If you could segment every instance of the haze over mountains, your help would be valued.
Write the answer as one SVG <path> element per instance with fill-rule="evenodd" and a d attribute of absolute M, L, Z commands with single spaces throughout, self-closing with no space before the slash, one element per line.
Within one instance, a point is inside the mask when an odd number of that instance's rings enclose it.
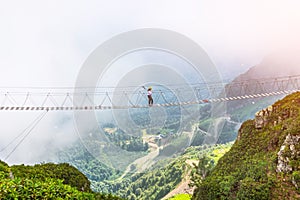
<path fill-rule="evenodd" d="M 249 69 L 248 71 L 234 79 L 234 81 L 238 81 L 250 79 L 269 78 L 273 78 L 283 76 L 288 76 L 299 75 L 300 73 L 300 59 L 299 50 L 296 48 L 293 49 L 287 50 L 280 50 L 265 57 L 264 58 L 261 62 L 254 66 Z"/>

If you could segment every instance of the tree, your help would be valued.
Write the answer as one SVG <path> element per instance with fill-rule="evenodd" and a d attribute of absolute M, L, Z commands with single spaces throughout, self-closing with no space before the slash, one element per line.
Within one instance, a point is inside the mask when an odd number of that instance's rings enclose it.
<path fill-rule="evenodd" d="M 198 166 L 195 165 L 196 170 L 194 174 L 192 174 L 192 184 L 190 185 L 196 186 L 200 186 L 202 182 L 207 176 L 210 173 L 214 166 L 214 162 L 206 156 L 201 156 L 199 160 Z"/>

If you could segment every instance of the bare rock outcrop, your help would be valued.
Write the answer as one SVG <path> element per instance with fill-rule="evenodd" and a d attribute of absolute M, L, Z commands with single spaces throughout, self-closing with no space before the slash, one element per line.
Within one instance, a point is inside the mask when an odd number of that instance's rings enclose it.
<path fill-rule="evenodd" d="M 277 153 L 278 157 L 277 172 L 286 172 L 284 173 L 290 172 L 293 170 L 291 166 L 289 166 L 289 163 L 291 159 L 298 155 L 300 155 L 300 149 L 296 149 L 295 147 L 300 141 L 300 135 L 293 136 L 289 134 L 288 134 L 284 142 L 280 148 L 280 151 Z"/>
<path fill-rule="evenodd" d="M 267 108 L 260 111 L 255 114 L 255 125 L 256 129 L 260 129 L 264 127 L 269 121 L 268 118 L 271 114 L 273 110 L 273 108 L 274 107 L 271 106 L 267 107 Z"/>
<path fill-rule="evenodd" d="M 297 149 L 296 146 L 300 141 L 300 135 L 294 135 L 288 134 L 285 139 L 285 140 L 281 146 L 279 152 L 277 153 L 278 157 L 278 161 L 276 170 L 277 172 L 290 173 L 294 170 L 290 164 L 290 161 L 300 156 L 300 149 Z M 298 186 L 295 180 L 292 181 L 292 182 L 297 189 L 298 187 Z"/>

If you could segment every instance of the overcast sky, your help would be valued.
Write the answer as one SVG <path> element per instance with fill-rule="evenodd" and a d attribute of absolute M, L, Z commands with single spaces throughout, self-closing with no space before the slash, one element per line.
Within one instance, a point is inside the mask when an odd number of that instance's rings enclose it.
<path fill-rule="evenodd" d="M 1 27 L 0 36 L 0 86 L 74 86 L 78 71 L 85 60 L 92 51 L 103 42 L 115 35 L 123 32 L 141 28 L 160 28 L 167 29 L 181 33 L 195 41 L 204 48 L 219 70 L 224 76 L 237 75 L 253 65 L 257 64 L 267 55 L 277 50 L 282 46 L 293 42 L 300 34 L 300 1 L 296 0 L 157 0 L 148 1 L 144 0 L 111 0 L 107 1 L 99 0 L 95 1 L 59 0 L 45 1 L 37 0 L 17 1 L 13 0 L 7 1 L 2 0 L 0 8 L 0 23 Z M 0 118 L 3 124 L 13 123 L 21 127 L 26 127 L 27 119 L 16 117 L 17 113 L 1 113 Z M 8 138 L 19 132 L 12 127 L 1 125 L 0 141 L 8 141 Z M 43 127 L 52 127 L 53 121 L 50 116 Z M 47 138 L 48 143 L 53 136 Z M 73 129 L 68 127 L 68 131 Z"/>
<path fill-rule="evenodd" d="M 205 0 L 190 0 L 186 1 L 170 0 L 160 0 L 144 1 L 139 0 L 115 1 L 37 1 L 13 1 L 2 1 L 0 11 L 1 36 L 0 41 L 0 65 L 1 69 L 0 80 L 0 85 L 16 86 L 25 85 L 73 85 L 79 69 L 86 58 L 101 43 L 113 36 L 122 32 L 144 27 L 169 29 L 184 34 L 194 40 L 206 50 L 208 54 L 221 70 L 240 64 L 251 65 L 261 60 L 263 56 L 273 50 L 276 45 L 289 38 L 299 30 L 300 25 L 300 2 L 296 0 Z"/>

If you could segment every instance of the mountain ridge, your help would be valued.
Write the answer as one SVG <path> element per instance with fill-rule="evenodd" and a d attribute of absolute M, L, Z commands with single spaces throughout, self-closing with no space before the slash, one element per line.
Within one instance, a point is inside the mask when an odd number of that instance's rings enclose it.
<path fill-rule="evenodd" d="M 193 199 L 300 199 L 300 143 L 300 91 L 287 96 L 283 99 L 278 101 L 271 106 L 257 113 L 254 119 L 248 120 L 244 122 L 239 130 L 238 137 L 231 150 L 220 159 L 217 165 L 205 179 L 201 181 L 194 193 Z"/>

